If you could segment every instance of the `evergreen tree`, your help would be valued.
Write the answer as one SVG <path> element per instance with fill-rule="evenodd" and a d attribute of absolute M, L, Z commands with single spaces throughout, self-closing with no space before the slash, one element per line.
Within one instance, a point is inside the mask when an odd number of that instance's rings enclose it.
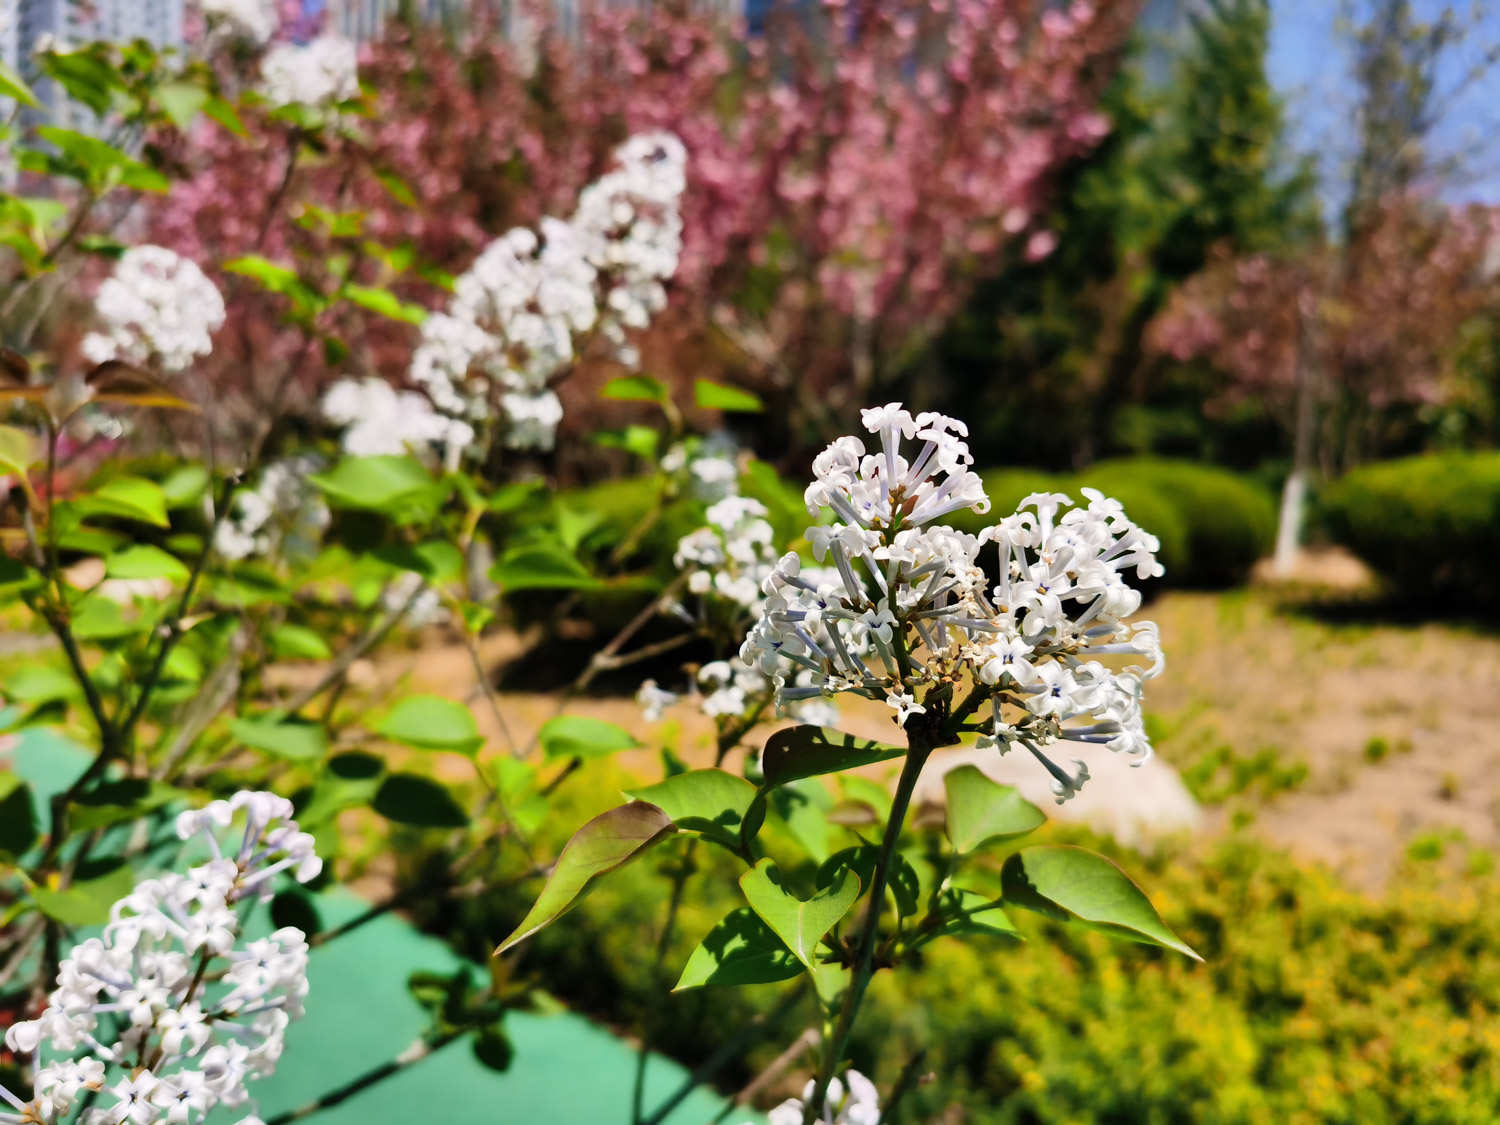
<path fill-rule="evenodd" d="M 986 405 L 975 443 L 996 462 L 1082 463 L 1121 447 L 1205 452 L 1200 387 L 1155 385 L 1155 364 L 1144 355 L 1143 334 L 1175 285 L 1202 269 L 1212 254 L 1272 251 L 1315 235 L 1318 223 L 1311 168 L 1284 159 L 1282 107 L 1264 70 L 1271 21 L 1267 0 L 1215 0 L 1192 19 L 1168 83 L 1154 87 L 1144 78 L 1141 41 L 1107 94 L 1105 109 L 1115 124 L 1111 137 L 1071 172 L 1051 226 L 1060 238 L 1055 252 L 1043 261 L 1019 263 L 981 291 L 944 342 L 948 393 Z M 1040 409 L 1059 421 L 1039 448 L 1032 420 Z"/>

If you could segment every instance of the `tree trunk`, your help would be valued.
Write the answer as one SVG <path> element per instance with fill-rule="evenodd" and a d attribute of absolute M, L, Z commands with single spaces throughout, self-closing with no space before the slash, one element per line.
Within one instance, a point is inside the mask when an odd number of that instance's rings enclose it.
<path fill-rule="evenodd" d="M 1299 316 L 1293 462 L 1282 492 L 1277 534 L 1272 563 L 1272 574 L 1284 577 L 1290 573 L 1300 548 L 1307 482 L 1312 461 L 1316 418 L 1315 388 L 1309 334 L 1308 316 L 1304 310 Z"/>

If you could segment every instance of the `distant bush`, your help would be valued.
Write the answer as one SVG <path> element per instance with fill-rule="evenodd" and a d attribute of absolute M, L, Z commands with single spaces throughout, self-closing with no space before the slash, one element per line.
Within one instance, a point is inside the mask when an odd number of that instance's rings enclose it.
<path fill-rule="evenodd" d="M 1410 863 L 1380 898 L 1361 894 L 1248 838 L 1235 837 L 1192 854 L 1168 846 L 1149 856 L 1110 852 L 1133 869 L 1149 870 L 1158 907 L 1207 963 L 1195 966 L 1155 950 L 1026 916 L 1012 919 L 1027 933 L 1049 937 L 1022 946 L 941 941 L 930 946 L 921 973 L 879 976 L 851 1049 L 855 1066 L 894 1075 L 925 1047 L 924 1069 L 937 1077 L 914 1091 L 902 1119 L 993 1125 L 1077 1122 L 1346 1122 L 1444 1124 L 1493 1122 L 1500 1088 L 1500 883 L 1465 878 L 1460 891 L 1431 863 Z M 653 1025 L 655 1042 L 689 1064 L 703 1061 L 724 1031 L 771 1009 L 792 985 L 686 991 L 664 999 L 645 953 L 661 934 L 670 870 L 684 860 L 680 844 L 614 875 L 583 902 L 568 925 L 542 932 L 526 946 L 517 970 L 544 980 L 567 1002 L 632 1033 Z M 715 849 L 698 846 L 688 862 L 698 870 L 665 959 L 664 977 L 674 979 L 689 951 L 735 900 L 708 870 L 721 861 Z M 531 886 L 496 891 L 460 907 L 460 916 L 424 920 L 478 957 L 525 912 Z M 719 1079 L 730 1090 L 752 1077 L 817 1017 L 809 998 L 766 1028 L 757 1046 Z M 562 799 L 583 815 L 609 804 L 627 781 L 606 785 L 603 776 Z M 1102 842 L 1052 825 L 1044 842 Z M 550 824 L 575 823 L 558 810 Z M 1488 856 L 1469 852 L 1471 870 Z"/>
<path fill-rule="evenodd" d="M 1253 564 L 1271 549 L 1275 531 L 1275 509 L 1271 497 L 1259 486 L 1229 471 L 1185 461 L 1144 458 L 1104 461 L 1081 473 L 1078 484 L 1094 486 L 1122 500 L 1130 512 L 1129 493 L 1136 489 L 1149 489 L 1176 512 L 1185 536 L 1185 558 L 1177 577 L 1167 576 L 1172 585 L 1219 587 L 1239 584 L 1246 579 Z M 1149 528 L 1139 516 L 1132 517 Z"/>
<path fill-rule="evenodd" d="M 1407 597 L 1500 609 L 1500 452 L 1431 454 L 1374 464 L 1353 471 L 1327 489 L 1318 502 L 1322 523 L 1333 540 L 1348 548 Z"/>
<path fill-rule="evenodd" d="M 981 473 L 993 507 L 985 517 L 963 511 L 950 519 L 953 524 L 973 533 L 1014 508 L 1028 493 L 1059 490 L 1080 500 L 1082 487 L 1095 487 L 1122 502 L 1129 518 L 1161 540 L 1160 558 L 1166 570 L 1162 583 L 1169 586 L 1218 587 L 1243 583 L 1253 563 L 1269 551 L 1274 531 L 1274 509 L 1269 495 L 1257 485 L 1228 471 L 1186 462 L 1145 458 L 1105 461 L 1073 476 L 1022 469 L 997 469 Z"/>

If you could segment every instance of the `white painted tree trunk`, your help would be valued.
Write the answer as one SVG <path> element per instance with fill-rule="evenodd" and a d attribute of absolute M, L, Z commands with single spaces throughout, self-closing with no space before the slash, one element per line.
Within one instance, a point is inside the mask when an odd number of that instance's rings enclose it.
<path fill-rule="evenodd" d="M 1283 488 L 1271 571 L 1278 576 L 1287 576 L 1294 566 L 1300 548 L 1305 509 L 1306 490 L 1312 460 L 1316 425 L 1316 410 L 1314 376 L 1309 336 L 1312 329 L 1305 311 L 1299 318 L 1299 331 L 1296 376 L 1296 394 L 1292 467 Z"/>

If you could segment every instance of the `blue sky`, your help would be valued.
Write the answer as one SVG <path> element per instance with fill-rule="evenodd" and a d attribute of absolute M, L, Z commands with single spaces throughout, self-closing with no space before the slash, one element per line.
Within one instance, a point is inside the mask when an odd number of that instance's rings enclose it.
<path fill-rule="evenodd" d="M 1267 70 L 1285 100 L 1293 145 L 1298 151 L 1320 153 L 1328 179 L 1337 182 L 1339 168 L 1347 162 L 1352 126 L 1354 92 L 1348 77 L 1351 63 L 1335 27 L 1343 4 L 1336 0 L 1272 0 L 1273 30 Z M 1453 57 L 1438 78 L 1439 95 L 1452 102 L 1434 146 L 1441 153 L 1465 152 L 1468 171 L 1464 178 L 1445 187 L 1445 195 L 1456 200 L 1480 200 L 1500 203 L 1500 68 L 1492 69 L 1480 83 L 1463 84 L 1463 74 L 1478 63 L 1486 50 L 1500 44 L 1500 4 L 1490 3 L 1466 40 L 1453 48 Z M 1448 5 L 1439 0 L 1413 0 L 1419 18 L 1433 19 Z M 1468 0 L 1453 0 L 1451 6 L 1463 13 L 1469 10 Z M 1464 91 L 1449 98 L 1461 84 Z"/>

